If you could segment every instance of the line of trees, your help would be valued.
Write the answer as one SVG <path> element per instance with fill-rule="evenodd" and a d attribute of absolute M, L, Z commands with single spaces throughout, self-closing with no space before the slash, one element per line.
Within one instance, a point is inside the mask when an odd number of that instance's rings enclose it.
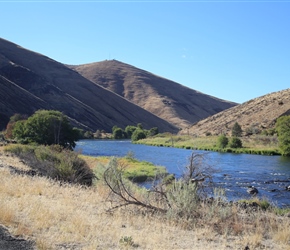
<path fill-rule="evenodd" d="M 45 145 L 51 145 L 58 144 L 65 148 L 73 149 L 76 145 L 76 141 L 82 138 L 93 138 L 94 136 L 92 132 L 76 128 L 73 128 L 70 124 L 68 117 L 59 111 L 53 110 L 37 110 L 32 116 L 28 117 L 24 115 L 18 114 L 13 115 L 6 127 L 5 136 L 6 139 L 12 139 L 24 144 L 33 143 Z M 159 133 L 158 128 L 154 127 L 148 130 L 144 129 L 141 123 L 138 123 L 137 126 L 128 125 L 124 130 L 117 126 L 112 127 L 112 139 L 132 139 L 132 141 L 143 139 L 149 136 L 153 136 Z"/>
<path fill-rule="evenodd" d="M 21 143 L 34 143 L 48 145 L 58 144 L 65 148 L 73 149 L 75 146 L 78 139 L 82 138 L 81 129 L 73 128 L 70 124 L 68 117 L 59 111 L 53 110 L 39 110 L 29 117 L 17 114 L 11 117 L 5 132 L 5 137 L 8 139 L 14 139 Z M 112 129 L 112 139 L 130 139 L 133 141 L 137 141 L 159 133 L 158 128 L 154 127 L 148 130 L 144 129 L 141 123 L 136 126 L 128 125 L 124 130 L 116 125 Z M 277 119 L 275 130 L 278 135 L 280 151 L 282 155 L 290 156 L 290 116 L 283 116 Z M 224 135 L 219 136 L 218 141 L 218 146 L 221 148 L 231 147 L 232 148 L 242 148 L 242 142 L 240 138 L 243 132 L 240 125 L 236 122 L 232 129 L 232 136 L 230 140 Z"/>
<path fill-rule="evenodd" d="M 144 129 L 141 123 L 138 123 L 137 126 L 128 125 L 124 130 L 121 128 L 117 126 L 114 126 L 112 129 L 112 138 L 115 139 L 130 139 L 133 141 L 138 141 L 138 140 L 146 138 L 150 136 L 153 136 L 159 133 L 159 131 L 157 127 L 154 127 L 148 130 Z"/>
<path fill-rule="evenodd" d="M 266 131 L 265 131 L 268 136 L 268 134 L 272 135 L 277 132 L 278 137 L 280 153 L 285 156 L 290 156 L 290 117 L 289 115 L 287 116 L 282 116 L 277 119 L 276 123 L 275 128 L 270 130 L 270 132 Z M 236 122 L 233 127 L 232 130 L 232 135 L 231 139 L 230 139 L 224 135 L 220 135 L 218 138 L 218 147 L 221 148 L 231 147 L 232 148 L 241 148 L 242 146 L 242 142 L 240 138 L 238 137 L 241 137 L 243 132 L 240 125 Z"/>
<path fill-rule="evenodd" d="M 236 122 L 233 127 L 231 133 L 232 131 L 232 135 L 231 139 L 230 139 L 224 135 L 220 135 L 218 138 L 218 147 L 220 148 L 224 148 L 228 147 L 233 148 L 242 148 L 242 142 L 240 138 L 238 138 L 242 136 L 242 131 L 243 133 L 241 126 Z"/>

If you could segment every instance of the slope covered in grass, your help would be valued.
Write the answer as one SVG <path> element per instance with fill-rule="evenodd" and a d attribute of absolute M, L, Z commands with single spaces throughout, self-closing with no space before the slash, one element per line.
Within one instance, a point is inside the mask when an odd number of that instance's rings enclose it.
<path fill-rule="evenodd" d="M 243 249 L 247 246 L 251 249 L 289 249 L 290 231 L 290 218 L 286 216 L 278 216 L 271 210 L 240 210 L 237 206 L 225 207 L 216 204 L 212 205 L 204 204 L 199 212 L 199 216 L 188 219 L 182 217 L 174 219 L 169 215 L 155 214 L 133 206 L 107 212 L 111 205 L 108 199 L 109 191 L 102 181 L 97 182 L 93 187 L 84 187 L 76 185 L 62 183 L 43 177 L 36 176 L 20 175 L 13 172 L 10 167 L 26 170 L 30 169 L 22 161 L 15 157 L 10 156 L 1 152 L 0 157 L 0 224 L 6 226 L 12 234 L 34 241 L 37 249 L 155 249 Z M 93 169 L 95 164 L 91 165 Z"/>

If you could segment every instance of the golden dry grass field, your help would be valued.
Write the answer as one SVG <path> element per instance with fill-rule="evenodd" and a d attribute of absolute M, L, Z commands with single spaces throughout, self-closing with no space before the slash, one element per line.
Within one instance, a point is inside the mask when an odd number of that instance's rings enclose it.
<path fill-rule="evenodd" d="M 153 214 L 135 207 L 125 207 L 121 209 L 108 212 L 111 205 L 108 199 L 109 189 L 100 182 L 90 188 L 67 184 L 61 184 L 43 177 L 22 175 L 12 173 L 9 165 L 21 169 L 30 169 L 18 159 L 0 150 L 0 224 L 6 227 L 12 235 L 35 241 L 35 249 L 80 249 L 84 250 L 103 249 L 290 249 L 290 216 L 279 216 L 270 211 L 257 211 L 253 213 L 239 210 L 234 206 L 230 208 L 220 208 L 207 206 L 203 208 L 204 216 L 196 222 L 182 218 L 173 220 L 167 215 Z M 89 163 L 92 167 L 97 167 L 92 159 Z"/>

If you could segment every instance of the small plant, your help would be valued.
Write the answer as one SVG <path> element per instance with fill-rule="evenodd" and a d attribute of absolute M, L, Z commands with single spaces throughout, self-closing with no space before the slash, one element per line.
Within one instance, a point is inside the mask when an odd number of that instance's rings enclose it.
<path fill-rule="evenodd" d="M 136 159 L 133 151 L 129 151 L 125 157 L 127 159 L 131 161 L 136 161 Z"/>
<path fill-rule="evenodd" d="M 120 244 L 124 246 L 133 246 L 135 245 L 133 240 L 132 236 L 122 236 L 120 240 L 119 241 Z"/>

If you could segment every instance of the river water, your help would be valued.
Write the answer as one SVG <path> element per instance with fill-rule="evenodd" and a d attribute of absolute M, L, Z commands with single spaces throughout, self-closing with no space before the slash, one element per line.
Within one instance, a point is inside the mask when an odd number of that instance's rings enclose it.
<path fill-rule="evenodd" d="M 233 200 L 251 197 L 247 192 L 247 186 L 254 186 L 259 190 L 258 197 L 266 199 L 280 207 L 290 207 L 290 191 L 286 191 L 286 187 L 290 185 L 290 158 L 279 156 L 267 156 L 243 154 L 221 153 L 208 151 L 193 151 L 199 154 L 202 154 L 205 160 L 204 164 L 212 166 L 216 171 L 213 180 L 215 186 L 223 188 L 226 192 L 227 200 Z M 82 140 L 77 142 L 75 151 L 80 151 L 83 155 L 100 156 L 115 156 L 119 157 L 126 156 L 130 151 L 137 160 L 152 162 L 156 165 L 165 166 L 169 173 L 173 173 L 178 177 L 182 175 L 184 169 L 189 162 L 189 158 L 193 152 L 192 150 L 163 147 L 159 147 L 134 144 L 127 140 Z"/>

